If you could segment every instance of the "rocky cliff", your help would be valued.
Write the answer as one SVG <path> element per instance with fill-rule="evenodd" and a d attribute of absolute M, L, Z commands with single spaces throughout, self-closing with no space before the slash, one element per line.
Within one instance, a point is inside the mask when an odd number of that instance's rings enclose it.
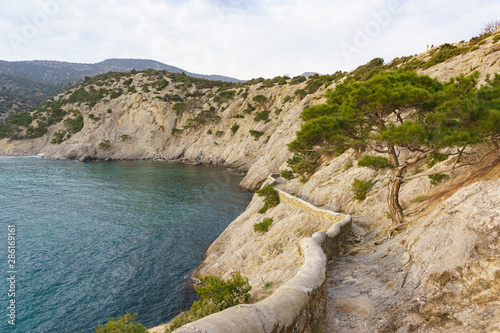
<path fill-rule="evenodd" d="M 392 230 L 386 202 L 389 171 L 377 171 L 356 165 L 360 153 L 351 149 L 336 157 L 323 158 L 317 172 L 305 183 L 296 178 L 279 186 L 285 190 L 318 206 L 353 215 L 353 235 L 343 255 L 329 272 L 331 297 L 325 331 L 355 332 L 359 330 L 404 332 L 415 331 L 470 332 L 492 332 L 499 329 L 500 308 L 498 294 L 500 271 L 498 266 L 500 190 L 498 156 L 491 156 L 480 165 L 454 171 L 449 180 L 434 186 L 427 177 L 417 177 L 404 183 L 400 196 L 408 222 L 396 230 Z M 17 136 L 31 135 L 46 124 L 46 133 L 36 139 L 0 139 L 0 152 L 14 154 L 43 154 L 47 157 L 87 160 L 103 159 L 163 159 L 226 166 L 246 173 L 241 186 L 248 189 L 257 189 L 269 174 L 285 169 L 287 159 L 292 156 L 285 145 L 292 141 L 301 125 L 300 115 L 306 106 L 325 102 L 324 93 L 345 77 L 345 72 L 325 78 L 314 76 L 304 81 L 300 78 L 276 78 L 272 80 L 256 80 L 243 84 L 207 86 L 206 82 L 192 82 L 164 72 L 145 71 L 116 77 L 98 77 L 58 96 L 34 113 L 30 129 L 20 127 Z M 295 250 L 300 238 L 327 227 L 298 208 L 281 205 L 266 213 L 273 221 L 274 229 L 265 235 L 257 234 L 252 227 L 265 216 L 257 213 L 263 200 L 256 196 L 245 212 L 235 220 L 212 246 L 197 273 L 225 275 L 238 269 L 248 276 L 254 288 L 254 298 L 264 297 L 283 282 L 280 276 L 293 274 L 302 263 Z M 415 65 L 419 72 L 443 80 L 476 70 L 481 73 L 481 82 L 500 70 L 498 32 L 473 44 L 459 43 L 391 63 L 393 67 Z M 351 185 L 354 179 L 373 180 L 374 185 L 364 201 L 354 200 Z M 454 162 L 450 159 L 429 167 L 424 164 L 416 166 L 413 174 L 446 169 Z M 80 131 L 72 133 L 68 126 L 80 114 L 84 124 Z M 439 60 L 445 49 L 453 52 L 454 56 Z M 57 112 L 60 121 L 47 123 Z M 100 95 L 97 101 L 87 96 Z"/>

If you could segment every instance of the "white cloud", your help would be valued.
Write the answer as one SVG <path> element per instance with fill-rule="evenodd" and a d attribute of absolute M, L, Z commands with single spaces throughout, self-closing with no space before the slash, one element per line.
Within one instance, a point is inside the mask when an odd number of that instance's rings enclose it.
<path fill-rule="evenodd" d="M 0 28 L 5 32 L 0 40 L 0 60 L 49 59 L 80 62 L 96 62 L 109 58 L 144 58 L 153 59 L 197 73 L 214 73 L 243 78 L 289 74 L 294 75 L 307 71 L 331 73 L 339 69 L 349 70 L 376 57 L 391 58 L 424 51 L 426 44 L 437 44 L 468 39 L 479 32 L 484 22 L 499 19 L 494 13 L 500 13 L 500 4 L 492 0 L 475 1 L 395 0 L 201 0 L 146 0 L 142 1 L 96 0 L 23 0 L 9 3 L 0 15 Z M 400 11 L 384 16 L 393 2 L 400 3 Z M 348 58 L 341 48 L 347 44 L 357 49 Z M 367 41 L 363 42 L 362 34 L 369 35 Z M 35 27 L 28 36 L 29 24 Z M 13 36 L 20 37 L 12 43 Z"/>

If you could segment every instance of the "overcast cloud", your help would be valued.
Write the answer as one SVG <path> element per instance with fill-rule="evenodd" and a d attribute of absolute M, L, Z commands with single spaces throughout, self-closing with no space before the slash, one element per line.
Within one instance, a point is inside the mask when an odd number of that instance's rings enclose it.
<path fill-rule="evenodd" d="M 341 70 L 350 70 L 376 57 L 381 57 L 388 61 L 398 56 L 409 55 L 425 51 L 426 45 L 467 40 L 478 33 L 486 22 L 500 19 L 500 2 L 496 0 L 328 0 L 206 0 L 24 0 L 12 1 L 0 0 L 3 4 L 0 16 L 0 59 L 13 61 L 38 59 L 93 63 L 109 58 L 132 58 L 151 59 L 201 74 L 220 74 L 244 79 L 282 75 L 296 75 L 308 70 L 325 74 Z"/>

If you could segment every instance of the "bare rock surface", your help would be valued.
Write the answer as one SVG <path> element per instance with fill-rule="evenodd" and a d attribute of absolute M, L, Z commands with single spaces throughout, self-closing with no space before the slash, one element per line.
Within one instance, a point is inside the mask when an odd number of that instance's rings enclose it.
<path fill-rule="evenodd" d="M 344 255 L 333 260 L 329 265 L 328 292 L 328 309 L 321 332 L 500 332 L 500 326 L 500 180 L 477 182 L 458 191 L 440 204 L 422 220 L 414 220 L 408 229 L 380 245 L 375 245 L 370 233 L 359 226 L 365 224 L 360 216 L 354 216 L 354 222 L 360 222 L 344 250 Z"/>

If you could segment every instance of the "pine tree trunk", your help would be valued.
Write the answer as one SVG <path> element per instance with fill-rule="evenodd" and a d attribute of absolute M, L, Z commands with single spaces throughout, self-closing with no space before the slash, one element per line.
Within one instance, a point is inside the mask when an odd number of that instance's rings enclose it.
<path fill-rule="evenodd" d="M 389 185 L 388 203 L 391 216 L 394 225 L 400 224 L 404 219 L 404 215 L 401 207 L 399 203 L 399 193 L 401 185 L 403 182 L 402 176 L 404 168 L 396 168 L 393 173 Z"/>

